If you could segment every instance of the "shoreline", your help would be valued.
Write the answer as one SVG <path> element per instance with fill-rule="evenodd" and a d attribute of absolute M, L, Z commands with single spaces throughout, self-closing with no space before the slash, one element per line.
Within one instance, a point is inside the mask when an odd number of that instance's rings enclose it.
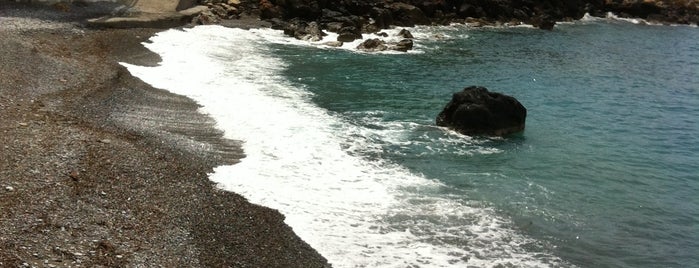
<path fill-rule="evenodd" d="M 3 134 L 0 152 L 0 265 L 36 267 L 150 266 L 225 267 L 329 267 L 327 261 L 297 236 L 284 222 L 284 216 L 275 210 L 250 203 L 235 193 L 219 190 L 206 176 L 216 166 L 235 163 L 244 157 L 239 141 L 224 140 L 212 118 L 197 112 L 199 105 L 190 99 L 154 88 L 134 77 L 119 62 L 150 66 L 156 65 L 161 58 L 140 45 L 162 29 L 87 29 L 82 21 L 109 10 L 78 9 L 66 12 L 47 7 L 18 6 L 17 10 L 3 10 L 0 2 L 0 33 L 3 37 L 0 54 L 0 124 Z M 271 27 L 270 23 L 248 16 L 238 20 L 225 20 L 215 24 L 235 28 Z"/>
<path fill-rule="evenodd" d="M 0 32 L 2 36 L 0 56 L 0 124 L 2 131 L 0 154 L 0 266 L 27 267 L 123 267 L 127 266 L 208 267 L 329 267 L 327 261 L 303 241 L 283 221 L 285 217 L 275 210 L 252 204 L 237 194 L 217 189 L 207 176 L 215 166 L 234 163 L 244 156 L 238 141 L 224 140 L 211 118 L 198 112 L 198 105 L 188 98 L 154 88 L 132 76 L 118 62 L 155 66 L 160 58 L 140 45 L 160 30 L 150 29 L 85 29 L 80 21 L 105 10 L 75 10 L 65 13 L 48 8 L 27 6 L 0 10 Z"/>

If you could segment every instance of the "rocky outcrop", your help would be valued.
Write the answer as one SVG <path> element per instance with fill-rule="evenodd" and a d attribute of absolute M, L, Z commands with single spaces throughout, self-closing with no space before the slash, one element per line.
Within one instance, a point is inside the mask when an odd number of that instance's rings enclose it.
<path fill-rule="evenodd" d="M 410 39 L 404 39 L 398 42 L 394 42 L 388 43 L 386 41 L 376 38 L 372 38 L 374 39 L 369 39 L 363 42 L 357 46 L 357 49 L 362 51 L 369 52 L 374 52 L 390 50 L 405 52 L 413 48 L 413 41 Z"/>
<path fill-rule="evenodd" d="M 410 27 L 417 25 L 423 25 L 430 24 L 431 20 L 426 16 L 422 10 L 415 6 L 408 4 L 400 2 L 394 2 L 389 5 L 389 9 L 391 10 L 393 19 L 395 25 L 399 26 L 403 26 Z"/>
<path fill-rule="evenodd" d="M 321 41 L 326 34 L 322 32 L 321 28 L 317 22 L 307 22 L 297 18 L 295 18 L 287 22 L 280 19 L 275 19 L 271 20 L 273 24 L 272 28 L 277 29 L 283 30 L 285 35 L 301 40 L 306 40 L 314 42 Z"/>
<path fill-rule="evenodd" d="M 436 125 L 450 128 L 467 135 L 479 135 L 500 136 L 520 132 L 524 129 L 527 110 L 521 103 L 514 98 L 500 93 L 490 92 L 485 87 L 472 86 L 464 89 L 463 91 L 453 94 L 452 99 L 438 116 L 436 120 Z"/>
<path fill-rule="evenodd" d="M 622 17 L 627 17 L 640 18 L 654 22 L 688 24 L 699 24 L 699 1 L 684 1 L 680 0 L 670 1 L 643 0 L 607 0 L 603 6 L 594 14 L 602 17 L 602 12 L 612 12 Z"/>
<path fill-rule="evenodd" d="M 519 1 L 497 0 L 402 0 L 398 1 L 378 0 L 340 0 L 336 1 L 320 0 L 259 0 L 259 14 L 264 19 L 278 18 L 285 20 L 296 18 L 306 21 L 317 21 L 324 30 L 337 32 L 350 26 L 357 30 L 344 31 L 342 40 L 357 39 L 356 33 L 374 33 L 392 26 L 406 26 L 471 22 L 475 25 L 486 25 L 498 23 L 518 24 L 523 23 L 530 24 L 542 29 L 553 30 L 556 22 L 579 19 L 586 13 L 604 17 L 607 11 L 626 17 L 637 17 L 658 22 L 681 23 L 699 23 L 699 1 L 691 0 L 658 1 L 654 0 L 572 0 L 550 1 L 535 0 Z"/>

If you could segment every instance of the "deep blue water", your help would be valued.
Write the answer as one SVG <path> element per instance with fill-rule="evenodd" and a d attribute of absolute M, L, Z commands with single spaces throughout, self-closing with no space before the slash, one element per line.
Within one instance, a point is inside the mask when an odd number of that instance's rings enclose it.
<path fill-rule="evenodd" d="M 272 45 L 274 54 L 288 64 L 284 74 L 289 80 L 313 93 L 312 102 L 349 122 L 365 128 L 385 131 L 363 137 L 378 145 L 380 150 L 353 152 L 370 160 L 382 159 L 406 167 L 413 172 L 448 185 L 432 195 L 455 195 L 483 206 L 494 207 L 497 213 L 511 220 L 516 230 L 541 242 L 541 246 L 569 263 L 583 267 L 699 267 L 699 109 L 699 29 L 695 27 L 650 26 L 610 21 L 598 21 L 559 25 L 552 32 L 523 28 L 489 28 L 477 29 L 464 27 L 422 28 L 415 31 L 438 38 L 421 38 L 417 43 L 421 53 L 380 55 L 302 46 Z M 502 139 L 475 137 L 456 142 L 452 134 L 433 126 L 434 119 L 453 93 L 469 85 L 478 85 L 516 97 L 528 110 L 527 126 L 523 133 Z"/>

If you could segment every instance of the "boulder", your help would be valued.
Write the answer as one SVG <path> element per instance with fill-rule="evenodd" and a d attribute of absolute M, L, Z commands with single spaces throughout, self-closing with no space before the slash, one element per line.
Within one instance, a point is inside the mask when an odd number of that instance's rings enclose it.
<path fill-rule="evenodd" d="M 404 39 L 391 46 L 391 49 L 394 50 L 403 52 L 407 52 L 407 51 L 412 49 L 413 47 L 413 41 L 410 39 Z"/>
<path fill-rule="evenodd" d="M 545 30 L 553 30 L 554 27 L 556 23 L 554 19 L 547 15 L 541 15 L 543 16 L 534 17 L 530 23 L 535 27 Z"/>
<path fill-rule="evenodd" d="M 351 42 L 357 39 L 362 39 L 362 35 L 360 30 L 353 26 L 347 26 L 349 27 L 344 27 L 338 31 L 338 34 L 337 41 L 344 42 Z"/>
<path fill-rule="evenodd" d="M 373 39 L 369 39 L 363 42 L 358 46 L 357 45 L 357 49 L 368 52 L 374 52 L 387 50 L 388 48 L 386 45 L 385 41 L 384 41 L 377 38 Z"/>
<path fill-rule="evenodd" d="M 422 25 L 429 25 L 431 22 L 427 16 L 418 8 L 412 5 L 400 2 L 395 2 L 389 5 L 389 7 L 392 10 L 393 24 L 401 26 L 412 27 L 417 24 Z"/>
<path fill-rule="evenodd" d="M 298 19 L 292 19 L 287 23 L 283 25 L 283 28 L 285 35 L 293 37 L 300 40 L 304 40 L 316 42 L 322 40 L 323 36 L 325 35 L 320 28 L 317 22 L 312 22 L 308 23 L 302 20 Z"/>
<path fill-rule="evenodd" d="M 463 91 L 453 94 L 452 99 L 438 116 L 436 120 L 436 125 L 447 127 L 463 134 L 470 135 L 504 136 L 508 134 L 520 132 L 525 129 L 526 108 L 518 101 L 514 98 L 500 93 L 493 92 L 489 92 L 486 88 L 477 86 L 472 86 L 464 89 Z"/>
<path fill-rule="evenodd" d="M 375 7 L 371 11 L 370 15 L 374 19 L 375 23 L 379 28 L 384 29 L 389 28 L 393 23 L 393 19 L 391 11 L 387 9 Z"/>
<path fill-rule="evenodd" d="M 282 18 L 282 9 L 278 6 L 273 4 L 268 0 L 260 0 L 259 4 L 259 8 L 260 16 L 263 19 L 267 19 Z"/>
<path fill-rule="evenodd" d="M 402 37 L 406 39 L 412 39 L 414 38 L 410 31 L 409 31 L 405 29 L 401 29 L 397 35 L 398 36 Z"/>

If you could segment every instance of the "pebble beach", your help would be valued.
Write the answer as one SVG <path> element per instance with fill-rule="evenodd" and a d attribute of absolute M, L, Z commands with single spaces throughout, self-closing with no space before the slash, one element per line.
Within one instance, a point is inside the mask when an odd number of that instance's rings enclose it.
<path fill-rule="evenodd" d="M 285 217 L 275 210 L 252 204 L 237 194 L 220 190 L 206 177 L 216 165 L 237 163 L 244 156 L 238 141 L 223 139 L 211 118 L 198 112 L 199 105 L 190 99 L 155 88 L 131 76 L 119 62 L 143 65 L 157 65 L 160 57 L 141 46 L 159 29 L 94 29 L 85 27 L 84 20 L 107 14 L 111 9 L 91 6 L 72 6 L 69 11 L 48 7 L 0 3 L 0 180 L 0 267 L 328 267 L 327 261 L 303 241 L 283 221 Z"/>

